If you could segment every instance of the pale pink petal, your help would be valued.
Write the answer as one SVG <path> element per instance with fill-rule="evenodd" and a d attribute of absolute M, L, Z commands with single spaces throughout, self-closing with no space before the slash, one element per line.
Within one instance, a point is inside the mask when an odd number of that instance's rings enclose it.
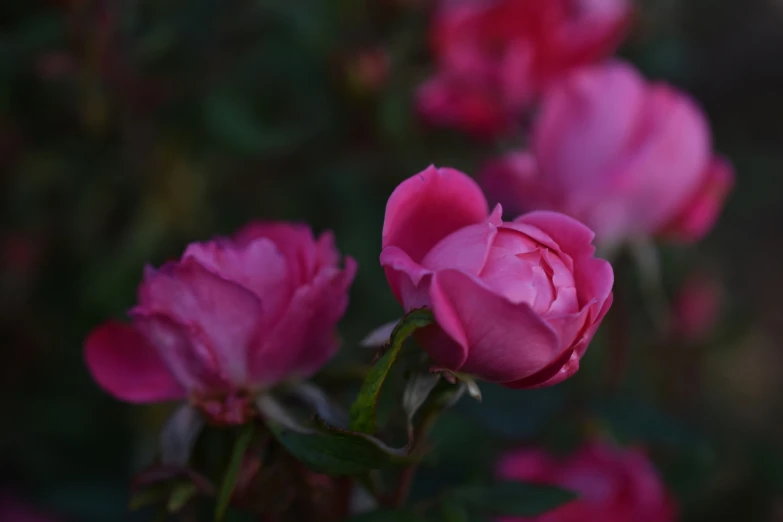
<path fill-rule="evenodd" d="M 183 398 L 186 394 L 156 350 L 133 326 L 114 321 L 110 321 L 94 329 L 85 341 L 84 355 L 86 364 L 96 382 L 106 391 L 120 400 L 136 403 L 156 402 Z"/>
<path fill-rule="evenodd" d="M 227 392 L 231 391 L 243 383 L 237 383 L 222 369 L 214 347 L 209 344 L 210 340 L 196 324 L 183 324 L 164 313 L 147 312 L 137 307 L 130 314 L 138 331 L 153 345 L 176 379 L 188 392 L 202 395 Z"/>
<path fill-rule="evenodd" d="M 532 306 L 536 299 L 536 288 L 533 282 L 534 276 L 533 268 L 538 262 L 540 255 L 538 251 L 534 251 L 527 254 L 515 254 L 513 250 L 508 250 L 493 248 L 493 254 L 488 261 L 480 276 L 482 283 L 514 303 L 525 303 Z"/>
<path fill-rule="evenodd" d="M 453 169 L 430 167 L 422 172 L 404 181 L 397 187 L 388 200 L 384 222 L 382 247 L 397 246 L 407 253 L 413 261 L 420 262 L 424 257 L 441 239 L 466 226 L 483 222 L 488 216 L 488 204 L 476 182 L 466 175 Z"/>
<path fill-rule="evenodd" d="M 136 315 L 163 314 L 201 336 L 197 339 L 191 339 L 191 343 L 201 346 L 217 364 L 220 373 L 237 385 L 245 384 L 247 375 L 248 347 L 257 333 L 261 314 L 261 303 L 258 297 L 244 287 L 220 277 L 203 267 L 194 258 L 187 258 L 182 263 L 166 266 L 144 281 L 140 293 L 140 304 L 135 310 Z"/>
<path fill-rule="evenodd" d="M 261 314 L 258 318 L 265 327 L 274 324 L 286 309 L 294 289 L 293 284 L 293 277 L 289 277 L 289 267 L 286 259 L 272 240 L 260 236 L 240 246 L 230 241 L 195 243 L 188 246 L 183 256 L 183 260 L 192 257 L 203 267 L 224 279 L 237 283 L 252 292 L 261 299 Z M 296 265 L 290 268 L 296 270 Z"/>
<path fill-rule="evenodd" d="M 527 304 L 515 304 L 485 287 L 469 276 L 454 270 L 441 270 L 434 275 L 430 290 L 433 310 L 437 323 L 453 340 L 467 351 L 467 359 L 458 370 L 475 375 L 483 379 L 496 382 L 511 382 L 533 374 L 545 367 L 558 355 L 559 341 L 555 332 L 535 314 Z"/>
<path fill-rule="evenodd" d="M 574 208 L 581 208 L 605 194 L 611 189 L 613 180 L 607 175 L 614 171 L 616 159 L 624 157 L 634 138 L 646 99 L 646 83 L 639 73 L 630 66 L 617 62 L 604 65 L 579 69 L 552 86 L 543 99 L 542 108 L 534 126 L 533 149 L 548 185 L 554 191 L 568 196 Z"/>
<path fill-rule="evenodd" d="M 467 226 L 451 234 L 436 244 L 427 254 L 421 262 L 422 266 L 430 270 L 436 270 L 444 268 L 453 268 L 474 275 L 478 275 L 486 262 L 493 240 L 497 234 L 497 227 L 489 222 Z"/>
<path fill-rule="evenodd" d="M 309 226 L 302 224 L 282 222 L 254 222 L 247 225 L 234 235 L 234 239 L 241 245 L 248 243 L 260 238 L 266 238 L 272 241 L 285 258 L 291 280 L 291 284 L 295 287 L 310 281 L 315 275 L 319 255 L 313 234 Z"/>
<path fill-rule="evenodd" d="M 503 231 L 514 231 L 525 237 L 529 238 L 534 245 L 537 243 L 544 246 L 549 249 L 559 251 L 560 248 L 557 242 L 536 226 L 521 222 L 520 220 L 530 214 L 525 214 L 512 222 L 504 222 L 500 230 L 501 232 L 500 237 L 504 236 Z"/>
<path fill-rule="evenodd" d="M 687 96 L 665 85 L 656 85 L 651 88 L 646 99 L 644 117 L 648 127 L 637 150 L 617 167 L 622 176 L 624 199 L 628 208 L 626 214 L 628 233 L 638 234 L 655 232 L 666 224 L 677 212 L 697 189 L 710 159 L 710 133 L 708 123 L 700 108 Z"/>
<path fill-rule="evenodd" d="M 562 213 L 546 211 L 535 211 L 523 215 L 514 220 L 514 224 L 524 224 L 538 228 L 554 241 L 556 246 L 553 250 L 566 253 L 572 258 L 582 255 L 592 255 L 595 250 L 592 241 L 595 235 L 593 231 L 579 221 Z"/>

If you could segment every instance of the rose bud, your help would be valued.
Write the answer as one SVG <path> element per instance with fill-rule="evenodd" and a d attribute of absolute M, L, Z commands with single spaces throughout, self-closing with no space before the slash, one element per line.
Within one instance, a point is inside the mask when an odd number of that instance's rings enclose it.
<path fill-rule="evenodd" d="M 440 368 L 468 374 L 513 388 L 548 386 L 562 381 L 577 371 L 579 362 L 612 301 L 613 272 L 609 263 L 593 257 L 592 232 L 574 219 L 554 212 L 533 212 L 510 222 L 502 222 L 500 205 L 489 215 L 487 202 L 478 185 L 466 175 L 453 169 L 431 167 L 397 186 L 387 203 L 380 260 L 393 293 L 407 311 L 422 307 L 431 307 L 437 324 L 421 330 L 416 339 Z"/>
<path fill-rule="evenodd" d="M 565 72 L 577 66 L 589 64 L 610 54 L 622 40 L 631 19 L 631 2 L 624 0 L 500 0 L 489 2 L 474 2 L 442 0 L 436 9 L 430 33 L 431 44 L 437 71 L 431 79 L 424 83 L 419 93 L 418 106 L 425 119 L 437 125 L 456 127 L 480 136 L 491 137 L 514 128 L 514 123 L 548 85 Z"/>
<path fill-rule="evenodd" d="M 648 82 L 628 64 L 614 63 L 581 69 L 554 85 L 543 98 L 541 109 L 533 125 L 530 151 L 515 152 L 489 165 L 482 174 L 482 182 L 489 195 L 514 212 L 541 209 L 560 211 L 581 220 L 595 231 L 600 243 L 612 246 L 640 236 L 661 235 L 688 241 L 695 241 L 708 232 L 716 220 L 733 180 L 731 164 L 712 154 L 709 126 L 703 113 L 689 97 L 667 85 Z"/>
<path fill-rule="evenodd" d="M 537 517 L 509 517 L 501 519 L 505 522 L 674 522 L 677 518 L 675 505 L 671 496 L 651 463 L 641 451 L 621 448 L 602 443 L 592 442 L 585 445 L 577 452 L 567 458 L 558 458 L 541 449 L 523 449 L 511 452 L 501 459 L 497 468 L 498 478 L 558 486 L 577 493 L 579 498 Z"/>
<path fill-rule="evenodd" d="M 339 268 L 340 256 L 331 233 L 324 233 L 316 241 L 307 226 L 282 223 L 255 223 L 247 226 L 232 237 L 189 245 L 180 260 L 167 263 L 159 269 L 147 268 L 138 293 L 138 304 L 130 310 L 131 324 L 111 321 L 93 330 L 85 342 L 85 360 L 94 378 L 102 388 L 120 400 L 141 403 L 187 398 L 207 412 L 214 422 L 242 423 L 248 413 L 249 397 L 284 380 L 308 377 L 320 368 L 339 348 L 334 328 L 347 307 L 349 288 L 357 268 L 353 258 L 346 258 L 344 269 Z"/>

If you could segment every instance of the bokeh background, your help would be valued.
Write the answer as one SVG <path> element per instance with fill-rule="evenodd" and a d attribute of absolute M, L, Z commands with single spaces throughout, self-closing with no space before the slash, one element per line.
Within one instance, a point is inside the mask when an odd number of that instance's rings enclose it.
<path fill-rule="evenodd" d="M 471 173 L 497 149 L 454 132 L 426 128 L 415 115 L 412 93 L 431 68 L 427 48 L 428 2 L 421 0 L 31 0 L 0 5 L 0 338 L 0 485 L 33 503 L 76 522 L 146 520 L 127 511 L 129 478 L 153 458 L 156 433 L 168 412 L 165 407 L 133 407 L 109 399 L 91 380 L 82 361 L 82 341 L 90 328 L 109 317 L 121 317 L 133 303 L 142 268 L 177 256 L 188 242 L 228 233 L 253 219 L 290 219 L 335 231 L 339 247 L 361 263 L 350 308 L 341 326 L 346 357 L 362 357 L 356 344 L 371 328 L 400 316 L 378 263 L 385 200 L 396 184 L 430 164 L 453 166 Z M 647 446 L 680 503 L 686 521 L 783 521 L 783 271 L 783 209 L 779 179 L 783 168 L 783 8 L 781 0 L 642 0 L 632 34 L 620 51 L 649 77 L 668 81 L 690 92 L 703 105 L 713 125 L 716 148 L 735 162 L 738 184 L 716 229 L 697 249 L 667 248 L 663 253 L 666 288 L 673 298 L 692 272 L 715 278 L 721 320 L 705 342 L 651 346 L 644 323 L 630 337 L 627 366 L 615 385 L 605 386 L 612 356 L 608 320 L 574 380 L 550 390 L 509 393 L 487 386 L 483 404 L 465 404 L 443 419 L 433 434 L 439 448 L 415 485 L 419 495 L 491 458 L 494 439 L 506 444 L 535 437 L 566 446 L 578 431 L 611 432 L 617 439 Z M 629 307 L 641 306 L 628 291 Z"/>

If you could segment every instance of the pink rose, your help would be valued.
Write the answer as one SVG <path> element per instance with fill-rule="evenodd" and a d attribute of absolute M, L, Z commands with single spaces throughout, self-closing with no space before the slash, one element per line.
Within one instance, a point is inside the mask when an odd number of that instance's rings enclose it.
<path fill-rule="evenodd" d="M 715 221 L 733 181 L 731 164 L 712 155 L 710 131 L 703 113 L 690 98 L 666 85 L 646 82 L 630 65 L 615 63 L 580 69 L 551 87 L 543 99 L 540 112 L 534 123 L 530 151 L 513 153 L 489 165 L 481 177 L 489 195 L 516 211 L 539 209 L 558 210 L 581 220 L 594 230 L 600 243 L 615 244 L 639 236 L 657 234 L 683 240 L 695 240 L 707 233 Z"/>
<path fill-rule="evenodd" d="M 630 20 L 631 6 L 627 0 L 501 0 L 485 2 L 450 0 L 442 0 L 436 12 L 431 31 L 432 48 L 438 71 L 422 88 L 419 94 L 419 108 L 424 117 L 436 124 L 461 128 L 479 135 L 490 136 L 509 130 L 520 115 L 550 82 L 569 69 L 593 62 L 611 53 L 621 41 Z"/>
<path fill-rule="evenodd" d="M 672 522 L 677 519 L 675 504 L 653 466 L 641 451 L 621 448 L 601 443 L 594 442 L 587 444 L 574 454 L 564 459 L 557 458 L 540 449 L 525 449 L 514 451 L 502 458 L 497 468 L 499 478 L 559 486 L 579 493 L 580 498 L 543 515 L 533 518 L 511 517 L 500 519 L 506 522 Z"/>
<path fill-rule="evenodd" d="M 465 174 L 452 169 L 431 167 L 400 184 L 388 200 L 383 229 L 383 250 L 380 258 L 393 293 L 407 311 L 421 307 L 431 307 L 438 325 L 422 329 L 417 339 L 439 366 L 516 388 L 552 385 L 572 375 L 612 301 L 613 272 L 608 262 L 593 257 L 592 232 L 580 223 L 566 216 L 550 212 L 533 212 L 508 223 L 501 220 L 499 205 L 490 216 L 487 202 L 477 184 Z"/>
<path fill-rule="evenodd" d="M 148 266 L 138 293 L 138 305 L 130 310 L 131 324 L 110 321 L 92 331 L 85 342 L 85 358 L 92 375 L 101 387 L 119 399 L 135 403 L 153 402 L 188 397 L 217 420 L 228 422 L 242 422 L 252 394 L 286 379 L 311 376 L 334 354 L 339 344 L 334 328 L 348 305 L 348 290 L 356 271 L 356 261 L 346 257 L 344 270 L 338 266 L 340 258 L 331 233 L 325 233 L 316 240 L 307 226 L 282 223 L 253 223 L 240 230 L 234 237 L 189 245 L 181 260 L 165 264 L 158 270 Z"/>

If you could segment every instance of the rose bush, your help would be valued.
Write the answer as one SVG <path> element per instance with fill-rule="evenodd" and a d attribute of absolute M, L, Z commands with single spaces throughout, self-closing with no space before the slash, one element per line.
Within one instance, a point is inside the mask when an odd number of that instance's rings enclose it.
<path fill-rule="evenodd" d="M 512 153 L 488 165 L 482 175 L 482 183 L 490 196 L 514 211 L 545 209 L 560 211 L 581 220 L 596 232 L 598 241 L 603 244 L 616 244 L 636 237 L 657 234 L 684 241 L 696 241 L 710 230 L 733 183 L 732 166 L 712 153 L 709 126 L 703 113 L 688 96 L 664 84 L 649 83 L 630 65 L 615 63 L 579 69 L 554 85 L 544 96 L 540 112 L 534 122 L 530 150 Z"/>
<path fill-rule="evenodd" d="M 111 321 L 93 330 L 85 342 L 85 359 L 94 378 L 102 388 L 119 399 L 138 403 L 189 398 L 215 419 L 230 423 L 243 421 L 249 395 L 286 379 L 308 377 L 323 365 L 339 347 L 334 327 L 348 305 L 348 290 L 357 269 L 354 259 L 346 258 L 343 270 L 339 266 L 339 256 L 331 233 L 324 233 L 316 240 L 307 226 L 282 223 L 253 223 L 240 231 L 233 237 L 189 245 L 180 260 L 163 265 L 159 270 L 147 267 L 138 294 L 138 304 L 130 310 L 131 324 Z"/>
<path fill-rule="evenodd" d="M 380 258 L 393 293 L 407 311 L 421 307 L 431 307 L 437 324 L 421 331 L 417 339 L 439 366 L 454 371 L 472 374 L 482 379 L 517 388 L 552 385 L 572 375 L 612 301 L 613 272 L 608 262 L 593 257 L 592 232 L 574 219 L 552 212 L 529 213 L 510 222 L 503 222 L 499 205 L 490 215 L 486 199 L 477 184 L 465 174 L 452 169 L 431 167 L 400 184 L 388 200 L 383 228 L 383 249 Z"/>

